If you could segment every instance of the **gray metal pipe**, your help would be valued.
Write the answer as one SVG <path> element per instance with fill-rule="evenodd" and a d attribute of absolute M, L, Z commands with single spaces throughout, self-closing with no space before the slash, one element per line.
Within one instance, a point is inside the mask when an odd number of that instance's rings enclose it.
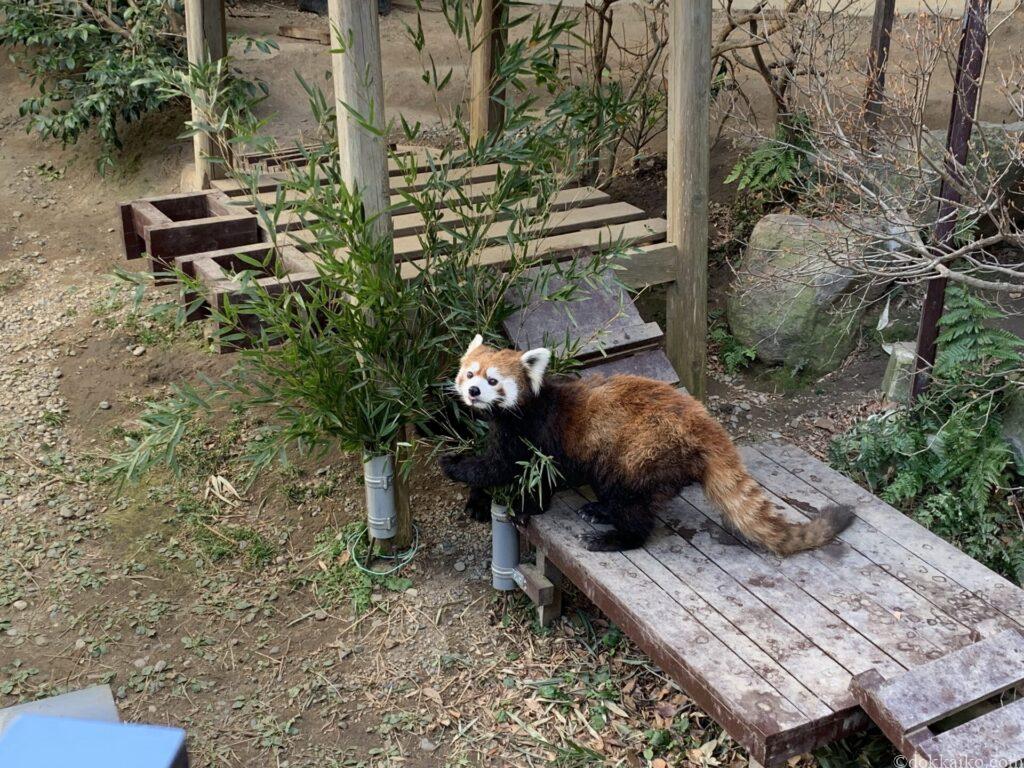
<path fill-rule="evenodd" d="M 364 462 L 364 482 L 366 494 L 368 532 L 373 539 L 390 539 L 397 535 L 397 519 L 393 481 L 394 471 L 393 459 L 391 455 L 373 456 Z"/>
<path fill-rule="evenodd" d="M 518 530 L 508 514 L 508 507 L 492 502 L 491 510 L 492 530 L 492 556 L 491 560 L 492 586 L 498 591 L 511 591 L 519 588 L 515 576 L 520 561 L 519 534 Z"/>

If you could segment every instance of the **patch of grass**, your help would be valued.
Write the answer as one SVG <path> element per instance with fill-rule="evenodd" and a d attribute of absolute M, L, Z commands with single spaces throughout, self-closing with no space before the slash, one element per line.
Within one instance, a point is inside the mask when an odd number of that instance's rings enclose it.
<path fill-rule="evenodd" d="M 815 380 L 813 373 L 805 366 L 777 366 L 766 368 L 757 374 L 758 378 L 772 385 L 776 390 L 784 393 L 793 392 L 803 389 Z"/>
<path fill-rule="evenodd" d="M 214 506 L 185 496 L 178 502 L 178 509 L 190 541 L 204 560 L 211 563 L 216 563 L 239 556 L 244 565 L 252 570 L 268 564 L 276 554 L 276 550 L 263 534 L 248 526 L 226 523 L 219 519 L 217 510 Z"/>
<path fill-rule="evenodd" d="M 310 579 L 318 602 L 325 607 L 335 606 L 350 599 L 355 613 L 362 613 L 371 606 L 373 592 L 383 589 L 400 593 L 412 586 L 412 581 L 395 573 L 386 575 L 368 573 L 360 568 L 354 560 L 353 555 L 361 562 L 366 563 L 369 551 L 362 523 L 351 523 L 335 534 L 326 530 L 318 536 L 313 552 L 319 567 Z M 352 542 L 352 552 L 348 547 Z"/>
<path fill-rule="evenodd" d="M 25 270 L 18 265 L 10 265 L 0 271 L 0 295 L 10 293 L 23 285 L 27 282 L 28 276 Z"/>
<path fill-rule="evenodd" d="M 67 416 L 66 412 L 62 411 L 57 411 L 47 410 L 42 414 L 42 419 L 45 424 L 56 427 L 62 425 L 66 422 Z"/>

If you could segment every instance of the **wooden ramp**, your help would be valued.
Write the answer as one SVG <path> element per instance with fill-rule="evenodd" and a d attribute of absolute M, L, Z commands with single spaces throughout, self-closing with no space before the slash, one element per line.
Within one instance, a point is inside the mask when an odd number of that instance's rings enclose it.
<path fill-rule="evenodd" d="M 773 765 L 864 728 L 870 720 L 850 689 L 854 677 L 872 671 L 877 680 L 896 681 L 986 637 L 1001 645 L 1024 627 L 1024 592 L 809 455 L 788 445 L 764 444 L 742 449 L 747 466 L 785 515 L 802 520 L 831 502 L 851 504 L 858 519 L 833 545 L 782 559 L 744 544 L 728 532 L 698 486 L 687 489 L 666 510 L 646 547 L 619 553 L 591 553 L 582 548 L 578 537 L 592 528 L 574 513 L 586 499 L 575 493 L 561 493 L 548 513 L 532 518 L 526 532 L 538 551 L 627 633 L 674 680 L 761 763 Z M 968 706 L 956 683 L 968 662 L 949 662 L 945 671 L 947 698 L 937 707 L 941 716 Z M 1002 675 L 982 685 L 988 695 L 1024 680 L 1024 663 L 1016 657 Z M 1001 709 L 993 718 L 1006 734 L 1024 732 L 1020 706 Z M 959 746 L 962 751 L 981 745 L 976 727 Z M 939 719 L 933 711 L 926 723 Z"/>
<path fill-rule="evenodd" d="M 655 379 L 675 385 L 680 381 L 663 349 L 664 335 L 657 323 L 644 322 L 628 293 L 606 274 L 593 279 L 585 286 L 577 286 L 572 301 L 550 301 L 548 297 L 558 295 L 567 287 L 563 275 L 547 276 L 536 296 L 513 295 L 509 298 L 520 308 L 505 321 L 504 328 L 514 347 L 523 351 L 542 346 L 549 347 L 559 356 L 572 358 L 580 362 L 582 376 L 627 373 Z"/>

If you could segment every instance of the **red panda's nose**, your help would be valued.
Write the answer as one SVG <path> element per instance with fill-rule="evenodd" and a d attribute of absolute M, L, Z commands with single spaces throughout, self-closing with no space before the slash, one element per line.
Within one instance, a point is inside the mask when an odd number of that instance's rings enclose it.
<path fill-rule="evenodd" d="M 476 386 L 471 386 L 468 390 L 469 395 L 472 397 L 478 397 L 480 394 L 480 389 Z"/>

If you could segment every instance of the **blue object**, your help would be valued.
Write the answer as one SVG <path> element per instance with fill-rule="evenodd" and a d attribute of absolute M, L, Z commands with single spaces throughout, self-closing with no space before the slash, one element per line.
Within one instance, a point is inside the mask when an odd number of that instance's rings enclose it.
<path fill-rule="evenodd" d="M 188 762 L 185 747 L 185 732 L 181 729 L 147 725 L 123 724 L 25 714 L 14 720 L 0 738 L 0 768 L 187 768 Z"/>

